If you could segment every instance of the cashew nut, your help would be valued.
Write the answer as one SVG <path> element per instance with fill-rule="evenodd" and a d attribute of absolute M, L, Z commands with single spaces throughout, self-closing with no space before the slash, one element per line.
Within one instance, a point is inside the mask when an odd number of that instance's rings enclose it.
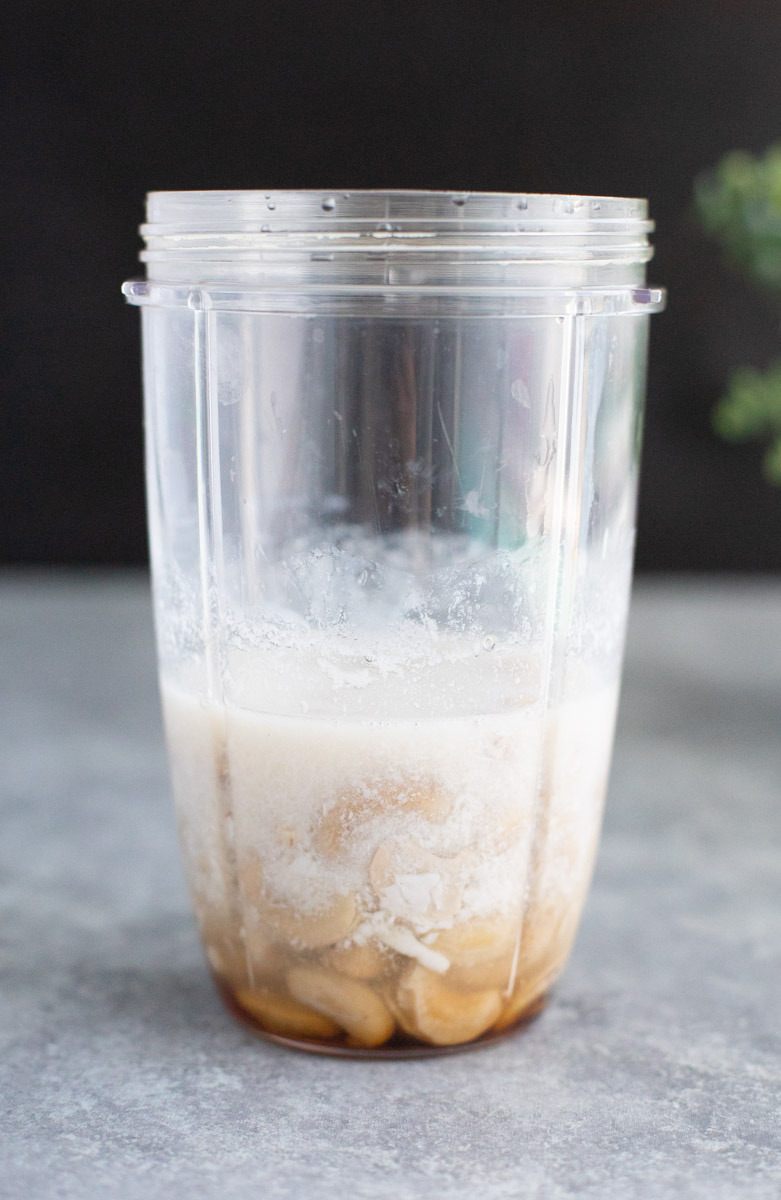
<path fill-rule="evenodd" d="M 381 1045 L 391 1037 L 394 1029 L 394 1021 L 381 998 L 364 983 L 323 968 L 302 966 L 292 968 L 287 974 L 287 984 L 290 991 L 299 1001 L 340 1025 L 348 1034 L 354 1044 L 369 1048 Z"/>

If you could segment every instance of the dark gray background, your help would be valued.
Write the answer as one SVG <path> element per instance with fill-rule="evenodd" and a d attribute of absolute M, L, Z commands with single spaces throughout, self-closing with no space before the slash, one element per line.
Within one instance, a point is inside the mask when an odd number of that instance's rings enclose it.
<path fill-rule="evenodd" d="M 759 447 L 726 447 L 709 430 L 709 412 L 732 367 L 746 361 L 761 366 L 781 352 L 778 311 L 722 264 L 719 250 L 699 233 L 690 209 L 693 177 L 734 146 L 760 150 L 781 135 L 781 4 L 752 0 L 600 0 L 599 5 L 572 0 L 369 0 L 111 0 L 32 0 L 4 8 L 2 23 L 6 195 L 2 204 L 4 338 L 0 456 L 0 562 L 135 563 L 145 559 L 137 314 L 122 309 L 120 280 L 138 273 L 136 229 L 147 189 L 398 186 L 648 195 L 658 227 L 651 280 L 670 287 L 669 312 L 654 319 L 638 555 L 640 569 L 763 569 L 781 567 L 781 494 L 761 479 Z"/>

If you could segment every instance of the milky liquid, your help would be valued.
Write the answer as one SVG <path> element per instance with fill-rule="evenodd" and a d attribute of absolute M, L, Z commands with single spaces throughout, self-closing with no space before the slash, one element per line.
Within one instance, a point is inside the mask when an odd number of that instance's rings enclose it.
<path fill-rule="evenodd" d="M 209 961 L 224 991 L 267 1032 L 296 1040 L 369 1049 L 411 1040 L 436 1045 L 459 1044 L 511 1023 L 529 1009 L 560 969 L 571 945 L 593 865 L 610 755 L 616 703 L 616 686 L 591 687 L 545 714 L 540 703 L 519 702 L 497 713 L 454 713 L 403 718 L 381 687 L 367 697 L 360 718 L 295 715 L 296 702 L 285 703 L 287 715 L 261 711 L 263 689 L 253 689 L 239 671 L 233 690 L 243 704 L 210 705 L 164 681 L 162 691 L 174 789 L 188 875 Z M 464 664 L 459 668 L 459 708 L 480 706 L 478 677 L 464 689 Z"/>

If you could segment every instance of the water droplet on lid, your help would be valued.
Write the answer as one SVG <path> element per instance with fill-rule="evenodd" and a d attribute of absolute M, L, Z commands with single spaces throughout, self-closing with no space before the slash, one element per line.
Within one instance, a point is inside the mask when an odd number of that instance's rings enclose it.
<path fill-rule="evenodd" d="M 364 656 L 365 661 L 368 663 L 373 663 L 374 661 L 374 656 L 370 653 L 366 653 Z"/>
<path fill-rule="evenodd" d="M 326 212 L 330 212 L 334 210 L 336 206 L 336 200 L 332 197 L 328 197 L 322 200 L 321 206 L 322 210 Z"/>
<path fill-rule="evenodd" d="M 528 207 L 528 201 L 527 197 L 523 196 L 518 199 L 517 205 L 518 209 L 522 210 L 526 210 Z"/>
<path fill-rule="evenodd" d="M 276 204 L 270 201 L 267 203 L 267 207 L 269 211 L 274 211 L 276 208 Z"/>
<path fill-rule="evenodd" d="M 270 232 L 270 227 L 268 224 L 264 224 L 259 228 L 261 228 L 261 232 L 264 233 Z"/>
<path fill-rule="evenodd" d="M 456 193 L 451 196 L 452 203 L 459 207 L 464 207 L 469 197 L 469 193 Z"/>
<path fill-rule="evenodd" d="M 601 203 L 598 201 L 593 201 L 591 206 L 593 212 L 597 212 L 601 211 Z"/>
<path fill-rule="evenodd" d="M 486 635 L 483 640 L 482 644 L 483 650 L 488 652 L 492 651 L 495 647 L 496 643 L 496 639 L 490 635 Z"/>

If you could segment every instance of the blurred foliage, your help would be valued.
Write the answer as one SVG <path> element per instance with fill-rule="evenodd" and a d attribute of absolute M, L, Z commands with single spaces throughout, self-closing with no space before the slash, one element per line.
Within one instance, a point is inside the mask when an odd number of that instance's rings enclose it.
<path fill-rule="evenodd" d="M 695 187 L 695 197 L 700 218 L 706 231 L 718 238 L 732 260 L 746 269 L 752 278 L 781 293 L 781 144 L 768 149 L 762 159 L 740 151 L 729 153 L 713 171 L 698 178 Z"/>
<path fill-rule="evenodd" d="M 781 487 L 781 362 L 777 362 L 764 372 L 746 366 L 733 372 L 726 393 L 713 409 L 713 427 L 726 440 L 741 441 L 753 438 L 770 439 L 770 446 L 764 455 L 763 466 L 766 476 L 773 483 Z"/>
<path fill-rule="evenodd" d="M 753 280 L 777 297 L 781 297 L 781 145 L 774 145 L 761 157 L 738 151 L 729 154 L 710 172 L 700 177 L 695 183 L 695 202 L 703 228 L 721 243 L 729 260 L 746 271 Z M 763 461 L 765 474 L 772 483 L 781 486 L 781 362 L 777 362 L 764 372 L 751 368 L 740 368 L 733 373 L 726 393 L 714 408 L 713 427 L 725 439 L 735 441 L 757 438 L 771 442 Z"/>

